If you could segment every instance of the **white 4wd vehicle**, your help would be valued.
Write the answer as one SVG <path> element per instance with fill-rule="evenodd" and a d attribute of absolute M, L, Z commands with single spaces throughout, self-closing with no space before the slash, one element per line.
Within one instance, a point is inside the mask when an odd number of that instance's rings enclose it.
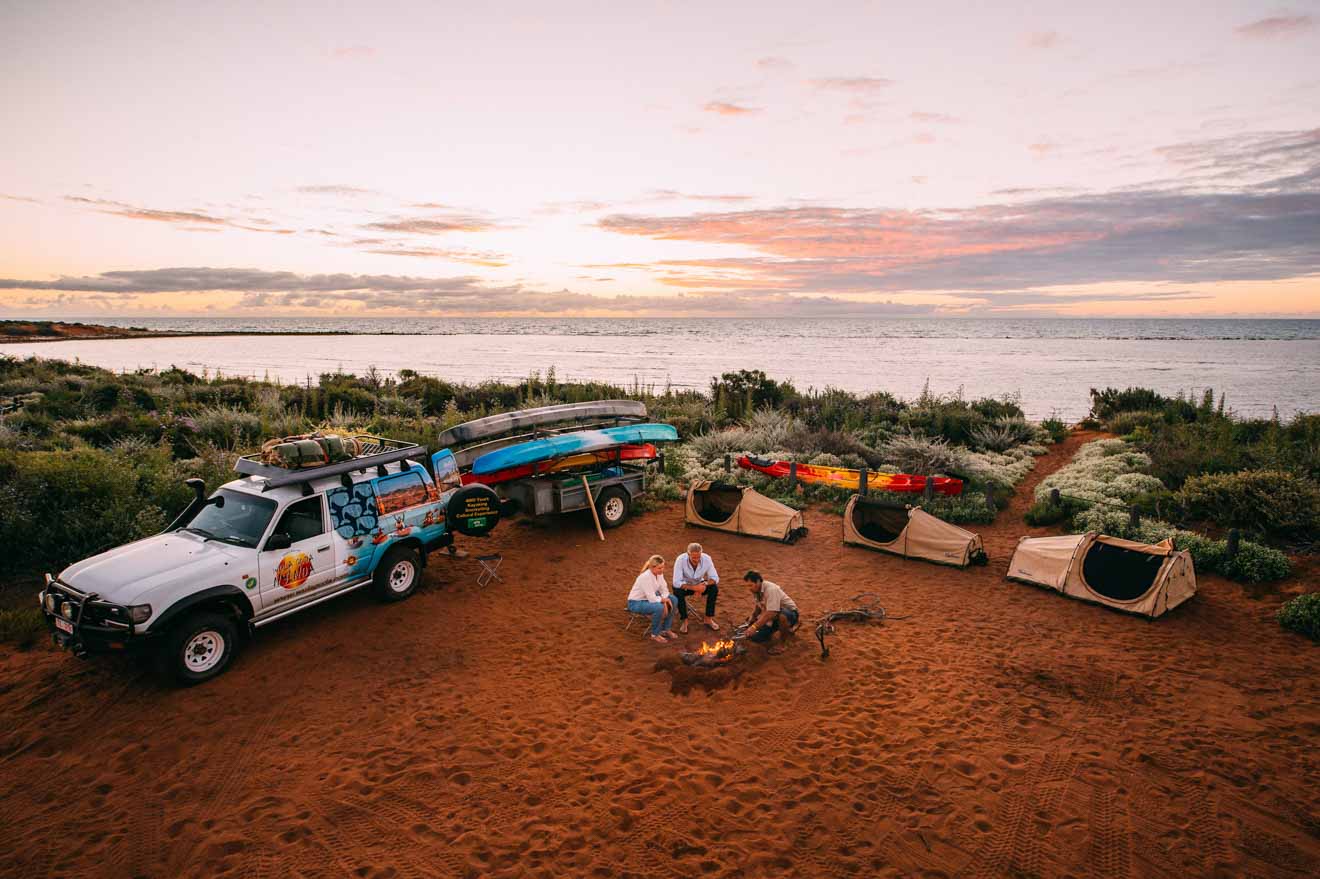
<path fill-rule="evenodd" d="M 258 456 L 241 457 L 234 468 L 244 475 L 206 498 L 201 480 L 188 480 L 198 496 L 165 532 L 91 557 L 47 578 L 40 600 L 56 643 L 79 654 L 147 648 L 158 650 L 164 668 L 184 683 L 197 683 L 219 675 L 231 661 L 243 633 L 369 584 L 383 601 L 401 601 L 415 591 L 427 553 L 453 544 L 453 532 L 480 537 L 495 527 L 500 515 L 499 498 L 485 485 L 460 486 L 452 454 L 444 450 L 431 457 L 432 473 L 413 459 L 426 457 L 424 447 L 375 437 L 361 437 L 363 453 L 347 461 L 294 471 L 261 463 Z"/>

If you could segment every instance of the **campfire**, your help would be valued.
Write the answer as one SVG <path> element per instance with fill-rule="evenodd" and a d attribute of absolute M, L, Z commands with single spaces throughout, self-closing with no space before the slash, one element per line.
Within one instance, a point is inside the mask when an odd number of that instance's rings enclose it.
<path fill-rule="evenodd" d="M 697 651 L 680 653 L 680 657 L 684 664 L 697 667 L 710 668 L 722 666 L 728 663 L 745 652 L 745 647 L 740 643 L 733 640 L 721 640 L 713 644 L 703 643 Z"/>

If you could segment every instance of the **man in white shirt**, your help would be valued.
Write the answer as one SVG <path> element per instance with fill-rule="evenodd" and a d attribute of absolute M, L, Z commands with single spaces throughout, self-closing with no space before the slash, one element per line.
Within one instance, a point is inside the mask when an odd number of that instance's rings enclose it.
<path fill-rule="evenodd" d="M 719 577 L 712 560 L 699 543 L 690 543 L 685 553 L 679 555 L 675 562 L 671 586 L 676 597 L 681 624 L 679 630 L 682 634 L 688 631 L 688 613 L 687 600 L 689 596 L 705 595 L 705 607 L 704 624 L 714 631 L 720 628 L 714 617 L 718 595 Z"/>
<path fill-rule="evenodd" d="M 795 602 L 776 584 L 763 578 L 761 574 L 753 570 L 744 574 L 744 583 L 756 600 L 756 605 L 748 621 L 747 640 L 758 643 L 769 643 L 778 635 L 780 641 L 797 629 L 800 616 Z M 770 652 L 779 652 L 774 647 Z"/>

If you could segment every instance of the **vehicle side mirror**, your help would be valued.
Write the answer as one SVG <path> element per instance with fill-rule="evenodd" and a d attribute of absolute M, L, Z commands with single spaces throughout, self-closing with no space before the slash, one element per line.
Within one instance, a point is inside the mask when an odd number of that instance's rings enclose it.
<path fill-rule="evenodd" d="M 225 504 L 225 495 L 217 494 L 206 501 L 204 505 L 213 505 L 221 509 Z"/>
<path fill-rule="evenodd" d="M 270 535 L 265 544 L 265 551 L 279 550 L 291 547 L 292 541 L 291 536 L 286 533 L 277 532 Z"/>

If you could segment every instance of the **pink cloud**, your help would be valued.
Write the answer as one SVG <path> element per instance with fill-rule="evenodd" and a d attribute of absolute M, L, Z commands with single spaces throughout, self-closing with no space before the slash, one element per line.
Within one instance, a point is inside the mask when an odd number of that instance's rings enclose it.
<path fill-rule="evenodd" d="M 1311 16 L 1306 15 L 1267 17 L 1235 28 L 1235 32 L 1240 36 L 1251 39 L 1268 39 L 1291 36 L 1310 29 L 1313 23 Z"/>
<path fill-rule="evenodd" d="M 960 122 L 961 120 L 949 114 L 929 112 L 915 111 L 910 114 L 910 119 L 918 122 L 942 124 L 952 124 Z"/>
<path fill-rule="evenodd" d="M 1062 38 L 1058 32 L 1053 30 L 1033 32 L 1026 37 L 1026 43 L 1027 47 L 1035 49 L 1050 49 L 1055 47 L 1061 42 Z"/>
<path fill-rule="evenodd" d="M 725 102 L 717 101 L 713 101 L 706 104 L 703 108 L 705 112 L 713 113 L 725 116 L 738 116 L 757 113 L 761 112 L 761 108 L 751 107 Z"/>
<path fill-rule="evenodd" d="M 375 48 L 365 45 L 353 45 L 340 47 L 333 50 L 332 56 L 339 59 L 364 59 L 374 57 L 376 53 Z"/>
<path fill-rule="evenodd" d="M 811 85 L 820 89 L 848 91 L 852 93 L 871 94 L 884 90 L 894 85 L 894 81 L 886 78 L 868 77 L 830 77 L 810 80 Z"/>

